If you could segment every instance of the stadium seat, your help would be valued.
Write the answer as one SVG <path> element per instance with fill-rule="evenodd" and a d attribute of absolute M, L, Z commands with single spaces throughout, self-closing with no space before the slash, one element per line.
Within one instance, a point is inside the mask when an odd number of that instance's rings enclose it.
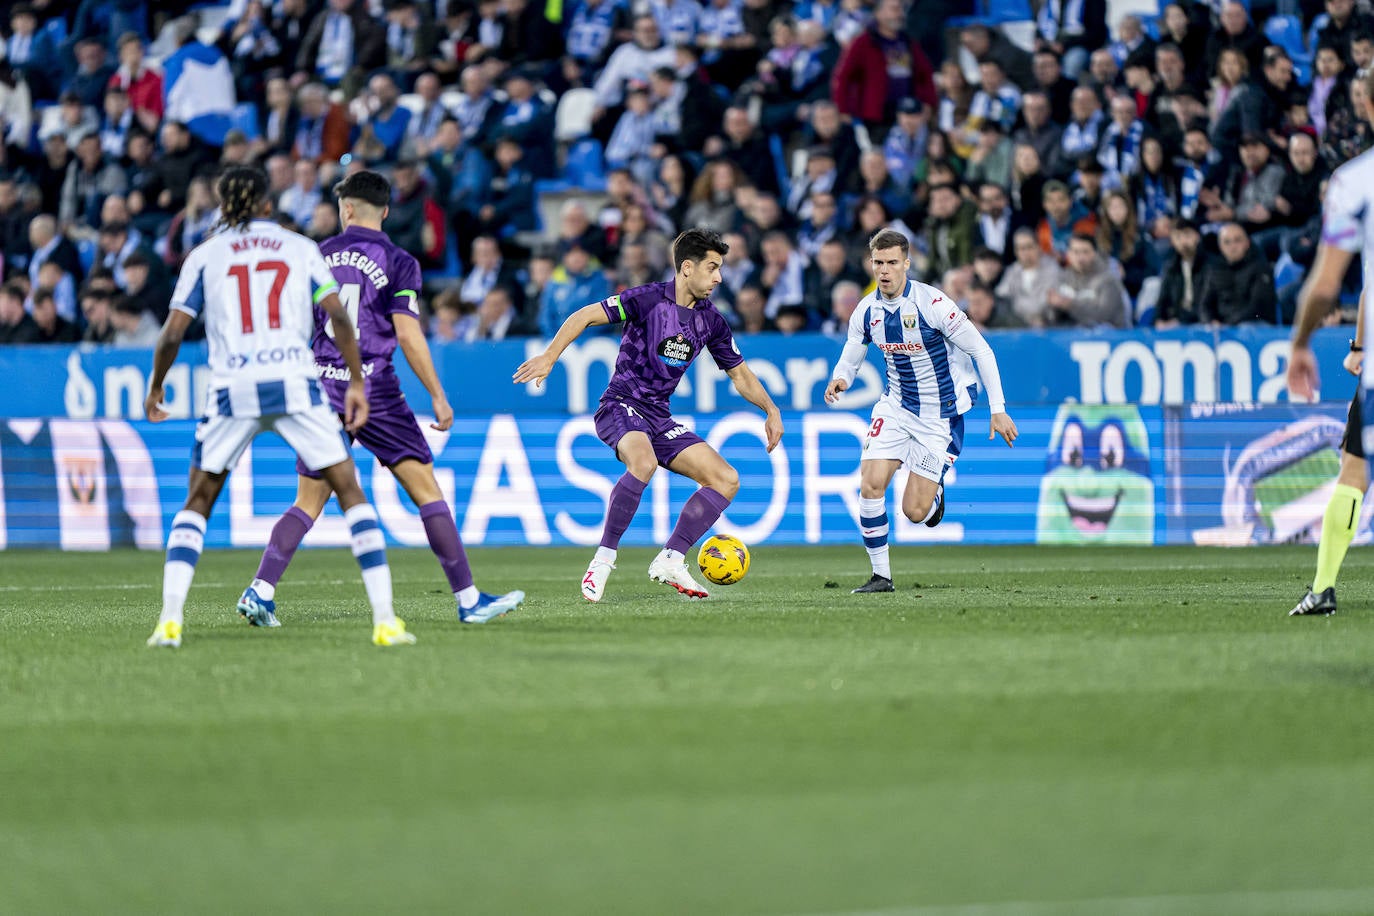
<path fill-rule="evenodd" d="M 257 104 L 251 102 L 244 102 L 236 105 L 231 116 L 231 129 L 237 129 L 243 132 L 250 141 L 258 139 L 259 133 Z"/>
<path fill-rule="evenodd" d="M 572 143 L 588 136 L 592 127 L 592 116 L 596 106 L 596 94 L 593 89 L 585 88 L 567 90 L 559 102 L 555 113 L 555 141 L 562 143 Z"/>
<path fill-rule="evenodd" d="M 769 147 L 777 180 L 780 188 L 781 199 L 786 200 L 790 190 L 790 177 L 786 159 L 784 147 L 781 136 L 774 134 L 769 134 Z"/>
<path fill-rule="evenodd" d="M 75 247 L 83 274 L 89 274 L 94 264 L 97 253 L 97 245 L 94 238 L 80 238 L 75 241 Z"/>
<path fill-rule="evenodd" d="M 1295 16 L 1283 15 L 1273 15 L 1264 24 L 1264 33 L 1270 42 L 1281 47 L 1294 59 L 1307 56 L 1307 50 L 1304 41 L 1301 19 Z"/>
<path fill-rule="evenodd" d="M 399 106 L 403 107 L 410 111 L 412 116 L 418 116 L 423 112 L 425 104 L 424 100 L 418 93 L 406 93 L 401 95 L 398 100 Z"/>
<path fill-rule="evenodd" d="M 562 177 L 575 187 L 593 190 L 604 190 L 606 183 L 606 171 L 601 143 L 594 139 L 589 138 L 576 141 L 569 150 Z"/>
<path fill-rule="evenodd" d="M 989 0 L 985 5 L 987 16 L 995 22 L 1023 21 L 1035 19 L 1029 0 Z"/>

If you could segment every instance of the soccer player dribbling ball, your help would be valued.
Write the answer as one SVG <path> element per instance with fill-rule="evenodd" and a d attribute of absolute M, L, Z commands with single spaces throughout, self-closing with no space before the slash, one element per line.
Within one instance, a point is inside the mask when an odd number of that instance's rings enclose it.
<path fill-rule="evenodd" d="M 267 175 L 258 168 L 234 167 L 225 172 L 217 184 L 222 210 L 222 230 L 197 246 L 187 257 L 173 294 L 171 310 L 157 344 L 145 407 L 147 418 L 154 423 L 166 420 L 163 383 L 191 321 L 203 311 L 212 373 L 205 414 L 197 428 L 186 503 L 173 519 L 164 569 L 163 609 L 148 646 L 174 648 L 181 645 L 185 602 L 203 546 L 207 520 L 232 468 L 258 432 L 272 428 L 291 446 L 308 469 L 318 472 L 338 496 L 373 613 L 373 643 L 382 647 L 416 642 L 394 612 L 391 577 L 378 517 L 359 487 L 339 416 L 325 401 L 315 371 L 310 342 L 314 327 L 313 305 L 317 305 L 333 319 L 338 349 L 351 375 L 342 403 L 345 428 L 354 432 L 366 423 L 369 412 L 354 326 L 338 294 L 339 287 L 314 242 L 266 218 L 271 208 Z"/>
<path fill-rule="evenodd" d="M 392 359 L 398 344 L 415 373 L 431 396 L 436 430 L 445 431 L 452 426 L 453 413 L 435 371 L 420 321 L 417 294 L 422 279 L 419 264 L 411 254 L 396 246 L 382 230 L 392 192 L 389 181 L 379 173 L 363 169 L 333 186 L 343 232 L 319 246 L 340 288 L 340 297 L 356 329 L 369 408 L 368 422 L 352 434 L 390 470 L 417 507 L 429 543 L 445 574 L 456 602 L 456 615 L 462 623 L 483 624 L 518 607 L 524 600 L 523 590 L 497 596 L 478 591 L 450 506 L 444 500 L 433 471 L 433 455 L 401 389 Z M 275 588 L 304 536 L 323 512 L 332 492 L 329 483 L 298 458 L 298 488 L 295 503 L 275 524 L 255 577 L 239 599 L 237 610 L 253 626 L 278 627 Z M 330 314 L 317 307 L 314 314 L 313 357 L 331 408 L 341 412 L 352 375 L 342 355 Z"/>
<path fill-rule="evenodd" d="M 861 460 L 860 529 L 873 571 L 869 581 L 852 592 L 858 594 L 893 591 L 885 494 L 895 474 L 904 464 L 909 473 L 901 508 L 907 519 L 934 527 L 944 515 L 943 480 L 947 468 L 963 447 L 964 415 L 976 402 L 977 380 L 974 363 L 988 393 L 991 414 L 989 440 L 1000 434 L 1010 447 L 1017 437 L 1017 428 L 1006 411 L 999 371 L 991 347 L 955 303 L 938 289 L 909 279 L 909 241 L 903 233 L 885 228 L 872 237 L 869 244 L 877 289 L 862 299 L 851 316 L 846 344 L 824 396 L 833 405 L 852 383 L 871 343 L 883 351 L 886 364 L 886 391 L 874 406 Z"/>
<path fill-rule="evenodd" d="M 779 410 L 741 355 L 726 321 L 708 298 L 721 281 L 720 267 L 728 248 L 717 232 L 697 228 L 684 231 L 673 244 L 674 279 L 638 287 L 575 311 L 563 324 L 545 351 L 517 367 L 514 383 L 543 382 L 564 350 L 589 326 L 624 323 L 621 346 L 613 374 L 594 418 L 598 436 L 627 468 L 610 493 L 601 542 L 581 581 L 582 594 L 588 601 L 600 602 L 616 559 L 619 542 L 634 516 L 646 486 L 659 466 L 696 481 L 701 487 L 689 498 L 668 541 L 649 566 L 648 577 L 692 598 L 708 598 L 708 591 L 691 577 L 685 561 L 689 549 L 718 519 L 739 489 L 738 473 L 710 445 L 671 416 L 668 400 L 689 366 L 704 348 L 732 381 L 740 395 L 764 411 L 767 451 L 773 451 L 784 432 Z"/>

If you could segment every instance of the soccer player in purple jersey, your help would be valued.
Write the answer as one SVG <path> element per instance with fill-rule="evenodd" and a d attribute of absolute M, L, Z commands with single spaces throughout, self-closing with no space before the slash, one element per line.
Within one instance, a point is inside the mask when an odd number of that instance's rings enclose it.
<path fill-rule="evenodd" d="M 588 327 L 623 321 L 622 343 L 614 372 L 594 417 L 598 435 L 627 467 L 610 494 L 601 543 L 582 580 L 583 597 L 592 602 L 600 601 L 621 539 L 636 512 L 646 485 L 659 465 L 696 481 L 701 487 L 688 501 L 667 544 L 649 565 L 648 577 L 692 598 L 708 598 L 708 592 L 687 572 L 686 553 L 720 516 L 739 489 L 738 473 L 711 446 L 670 415 L 669 399 L 689 365 L 705 348 L 745 399 L 764 410 L 768 452 L 776 447 L 784 431 L 779 410 L 741 356 L 728 325 L 708 297 L 721 281 L 720 266 L 728 248 L 717 232 L 690 228 L 674 240 L 675 279 L 641 286 L 580 309 L 566 320 L 545 352 L 522 363 L 513 375 L 515 383 L 542 382 L 565 349 Z"/>
<path fill-rule="evenodd" d="M 430 395 L 436 421 L 430 427 L 443 432 L 451 427 L 454 415 L 435 372 L 418 316 L 417 292 L 422 276 L 415 258 L 394 244 L 381 230 L 392 191 L 386 178 L 373 171 L 358 171 L 334 187 L 343 232 L 319 246 L 339 286 L 339 297 L 357 328 L 370 418 L 352 434 L 391 471 L 418 508 L 430 545 L 446 575 L 457 602 L 459 619 L 466 623 L 484 623 L 517 607 L 525 598 L 522 590 L 499 596 L 484 593 L 475 588 L 472 572 L 449 505 L 445 502 L 433 472 L 433 455 L 406 400 L 391 360 L 397 344 Z M 300 543 L 329 500 L 332 486 L 298 460 L 298 493 L 293 507 L 275 524 L 255 578 L 239 600 L 238 611 L 254 626 L 279 626 L 275 613 L 275 588 Z M 317 371 L 332 406 L 339 411 L 352 376 L 335 342 L 333 324 L 328 315 L 316 305 L 313 347 Z"/>

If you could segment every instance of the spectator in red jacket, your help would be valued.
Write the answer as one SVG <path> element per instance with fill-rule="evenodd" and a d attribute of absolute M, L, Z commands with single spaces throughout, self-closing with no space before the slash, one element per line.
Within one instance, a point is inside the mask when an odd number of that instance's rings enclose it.
<path fill-rule="evenodd" d="M 904 98 L 915 97 L 933 109 L 938 103 L 931 64 L 919 46 L 905 31 L 905 15 L 901 0 L 879 0 L 871 27 L 853 40 L 843 52 L 832 78 L 832 97 L 843 114 L 865 122 L 872 127 L 888 127 L 894 124 L 897 104 Z"/>
<path fill-rule="evenodd" d="M 131 32 L 121 36 L 118 43 L 119 67 L 109 80 L 109 86 L 122 88 L 129 96 L 129 104 L 142 127 L 150 132 L 155 132 L 164 112 L 163 79 L 160 73 L 148 67 L 145 62 L 143 41 L 135 34 Z"/>

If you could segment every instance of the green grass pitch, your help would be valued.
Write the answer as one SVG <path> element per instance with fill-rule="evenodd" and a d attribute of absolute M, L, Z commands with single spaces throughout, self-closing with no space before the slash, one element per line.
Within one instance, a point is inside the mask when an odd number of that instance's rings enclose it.
<path fill-rule="evenodd" d="M 421 642 L 411 649 L 374 649 L 358 572 L 346 549 L 302 552 L 279 591 L 283 629 L 252 631 L 232 610 L 257 553 L 209 551 L 200 563 L 180 652 L 145 649 L 161 601 L 159 554 L 0 553 L 0 913 L 236 912 L 755 914 L 1374 913 L 1374 552 L 1355 547 L 1341 579 L 1342 613 L 1331 619 L 1287 619 L 1315 563 L 1313 548 L 1240 550 L 933 547 L 895 549 L 896 595 L 849 596 L 868 574 L 860 547 L 763 548 L 747 581 L 694 604 L 646 580 L 650 550 L 625 550 L 601 606 L 586 605 L 576 590 L 587 550 L 474 550 L 479 586 L 528 590 L 524 609 L 487 627 L 460 627 L 437 565 L 426 550 L 391 550 L 398 607 Z"/>

